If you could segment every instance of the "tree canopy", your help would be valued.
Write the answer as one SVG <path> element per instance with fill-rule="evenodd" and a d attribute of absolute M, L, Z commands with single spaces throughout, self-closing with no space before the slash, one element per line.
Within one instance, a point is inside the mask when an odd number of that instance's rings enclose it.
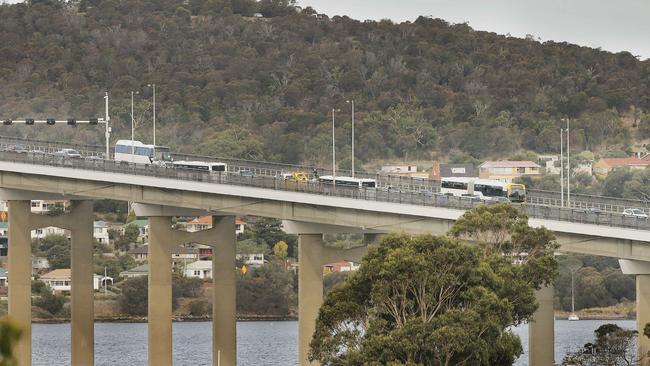
<path fill-rule="evenodd" d="M 320 310 L 311 347 L 310 358 L 329 365 L 391 364 L 436 365 L 443 364 L 466 365 L 511 365 L 522 352 L 520 340 L 507 329 L 530 319 L 537 306 L 533 291 L 556 278 L 557 264 L 551 255 L 555 247 L 554 237 L 544 229 L 525 228 L 526 217 L 504 206 L 491 206 L 486 212 L 469 211 L 451 231 L 451 236 L 422 236 L 390 235 L 375 247 L 371 247 L 359 270 L 329 292 Z M 504 218 L 505 223 L 497 227 L 474 221 L 476 216 L 486 214 Z M 467 244 L 456 238 L 494 231 L 476 244 Z M 523 258 L 520 251 L 524 248 L 530 251 L 530 258 Z"/>

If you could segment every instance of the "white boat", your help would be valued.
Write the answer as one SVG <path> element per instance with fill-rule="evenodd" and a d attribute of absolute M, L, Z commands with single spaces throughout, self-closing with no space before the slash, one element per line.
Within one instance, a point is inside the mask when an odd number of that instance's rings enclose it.
<path fill-rule="evenodd" d="M 579 319 L 579 318 L 575 313 L 571 313 L 568 318 L 569 321 L 578 321 Z"/>

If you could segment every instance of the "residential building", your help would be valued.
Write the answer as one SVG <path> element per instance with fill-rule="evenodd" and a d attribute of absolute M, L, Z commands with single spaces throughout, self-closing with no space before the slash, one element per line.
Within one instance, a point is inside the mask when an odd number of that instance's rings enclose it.
<path fill-rule="evenodd" d="M 382 174 L 393 174 L 397 175 L 404 174 L 417 173 L 418 169 L 416 165 L 412 165 L 406 164 L 408 165 L 390 165 L 382 166 L 381 171 Z"/>
<path fill-rule="evenodd" d="M 0 268 L 0 287 L 4 287 L 7 285 L 8 275 L 8 271 L 4 268 Z"/>
<path fill-rule="evenodd" d="M 193 278 L 208 279 L 212 278 L 212 260 L 200 260 L 187 264 L 184 271 L 186 277 Z"/>
<path fill-rule="evenodd" d="M 49 235 L 61 235 L 65 236 L 69 239 L 71 234 L 69 230 L 57 227 L 49 226 L 50 227 L 39 228 L 31 231 L 31 240 L 38 239 L 42 239 Z"/>
<path fill-rule="evenodd" d="M 94 224 L 94 228 L 93 235 L 94 239 L 98 241 L 101 244 L 108 245 L 109 243 L 108 224 L 104 221 L 95 221 Z"/>
<path fill-rule="evenodd" d="M 34 213 L 46 213 L 52 209 L 56 208 L 65 209 L 69 203 L 69 201 L 63 200 L 31 200 L 31 211 Z"/>
<path fill-rule="evenodd" d="M 452 177 L 478 177 L 476 169 L 472 164 L 443 164 L 436 162 L 433 165 L 428 177 L 429 179 L 439 181 L 443 178 Z"/>
<path fill-rule="evenodd" d="M 347 272 L 359 270 L 360 264 L 350 261 L 342 260 L 337 262 L 325 264 L 324 267 L 324 272 L 326 273 L 343 272 Z"/>
<path fill-rule="evenodd" d="M 71 269 L 57 269 L 43 275 L 39 279 L 44 282 L 54 291 L 71 291 Z M 94 273 L 93 278 L 93 289 L 98 291 L 100 281 L 102 277 Z"/>
<path fill-rule="evenodd" d="M 479 177 L 483 179 L 492 179 L 501 180 L 509 182 L 516 177 L 527 176 L 537 176 L 541 174 L 541 166 L 532 161 L 487 161 L 479 166 Z"/>
<path fill-rule="evenodd" d="M 199 252 L 197 248 L 187 247 L 178 245 L 172 248 L 171 257 L 173 262 L 192 262 L 198 260 L 199 256 Z M 128 252 L 128 254 L 132 255 L 137 262 L 144 262 L 148 260 L 148 243 L 139 247 L 133 249 Z"/>
<path fill-rule="evenodd" d="M 50 267 L 48 259 L 45 257 L 32 256 L 32 269 L 33 273 L 37 273 L 41 271 L 49 269 Z"/>
<path fill-rule="evenodd" d="M 143 264 L 136 267 L 123 271 L 119 273 L 119 276 L 125 278 L 133 278 L 145 276 L 148 276 L 149 271 L 149 267 L 148 264 Z"/>
<path fill-rule="evenodd" d="M 236 254 L 236 258 L 239 262 L 240 261 L 250 267 L 254 268 L 258 268 L 263 266 L 265 262 L 263 253 L 254 253 L 252 254 Z"/>
<path fill-rule="evenodd" d="M 6 257 L 8 254 L 8 222 L 4 221 L 0 221 L 0 257 Z"/>
<path fill-rule="evenodd" d="M 546 174 L 560 174 L 561 167 L 560 166 L 559 155 L 538 155 L 538 161 L 540 166 L 544 168 Z"/>
<path fill-rule="evenodd" d="M 186 231 L 191 232 L 196 232 L 208 229 L 212 227 L 212 216 L 202 216 L 187 222 L 180 222 L 177 224 L 181 227 L 184 227 Z M 240 234 L 244 232 L 244 230 L 246 223 L 238 217 L 235 222 L 236 228 L 236 234 Z"/>
<path fill-rule="evenodd" d="M 605 158 L 601 159 L 593 165 L 593 170 L 595 175 L 603 177 L 608 175 L 612 171 L 616 169 L 623 168 L 628 168 L 632 170 L 642 170 L 650 165 L 650 159 L 641 159 L 637 157 L 629 157 L 625 158 Z"/>

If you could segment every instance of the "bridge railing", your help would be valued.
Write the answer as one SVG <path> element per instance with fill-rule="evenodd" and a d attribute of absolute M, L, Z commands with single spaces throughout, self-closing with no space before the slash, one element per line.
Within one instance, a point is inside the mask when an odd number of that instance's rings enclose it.
<path fill-rule="evenodd" d="M 40 155 L 0 152 L 0 160 L 34 165 L 33 174 L 39 174 L 38 167 L 43 166 L 63 167 L 105 172 L 219 184 L 224 184 L 333 196 L 358 199 L 360 209 L 364 209 L 363 202 L 368 201 L 390 202 L 421 206 L 441 207 L 465 210 L 489 203 L 470 197 L 447 196 L 426 191 L 408 191 L 334 186 L 313 181 L 298 181 L 286 180 L 279 176 L 258 175 L 247 171 L 214 173 L 184 170 L 99 159 L 74 159 L 44 154 Z M 628 217 L 615 213 L 594 211 L 582 208 L 565 208 L 542 204 L 520 204 L 519 207 L 530 217 L 543 219 L 650 230 L 650 223 L 648 219 Z"/>

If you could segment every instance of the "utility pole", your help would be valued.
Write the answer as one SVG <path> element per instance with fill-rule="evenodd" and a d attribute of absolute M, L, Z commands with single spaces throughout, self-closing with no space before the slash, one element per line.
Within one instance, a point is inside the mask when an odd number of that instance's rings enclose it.
<path fill-rule="evenodd" d="M 566 123 L 567 121 L 567 126 L 566 130 L 567 134 L 567 184 L 567 206 L 571 208 L 570 195 L 570 177 L 571 173 L 570 166 L 570 130 L 569 128 L 570 124 L 570 120 L 567 116 Z"/>
<path fill-rule="evenodd" d="M 335 148 L 335 114 L 336 110 L 332 108 L 332 173 L 333 185 L 335 188 L 336 184 L 335 180 L 336 178 L 336 169 Z"/>
<path fill-rule="evenodd" d="M 564 129 L 560 127 L 560 196 L 561 201 L 560 206 L 564 208 Z"/>
<path fill-rule="evenodd" d="M 351 176 L 355 178 L 355 111 L 354 100 L 349 100 L 346 102 L 351 104 L 351 118 L 352 122 L 351 135 Z"/>
<path fill-rule="evenodd" d="M 152 87 L 153 91 L 153 144 L 155 147 L 156 143 L 156 84 L 148 84 L 148 86 Z"/>
<path fill-rule="evenodd" d="M 131 142 L 131 146 L 132 144 L 131 153 L 132 163 L 134 163 L 134 152 L 135 148 L 134 143 L 134 91 L 131 91 Z"/>
<path fill-rule="evenodd" d="M 106 152 L 105 159 L 108 160 L 110 159 L 110 137 L 111 129 L 109 125 L 110 118 L 109 115 L 109 99 L 108 92 L 106 92 L 105 95 L 105 132 L 106 148 Z"/>

